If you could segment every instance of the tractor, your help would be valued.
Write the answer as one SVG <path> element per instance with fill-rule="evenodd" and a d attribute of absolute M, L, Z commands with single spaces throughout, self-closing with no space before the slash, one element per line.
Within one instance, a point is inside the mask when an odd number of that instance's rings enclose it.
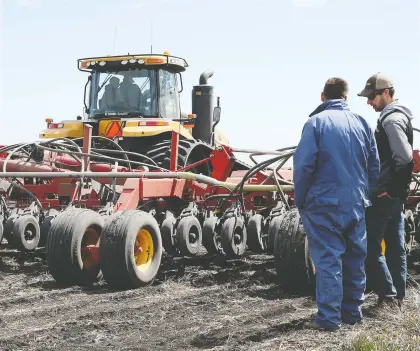
<path fill-rule="evenodd" d="M 149 54 L 84 58 L 78 60 L 78 70 L 89 73 L 84 92 L 84 106 L 85 118 L 78 116 L 76 120 L 54 122 L 51 118 L 46 118 L 47 128 L 40 133 L 40 139 L 68 138 L 77 139 L 80 144 L 83 136 L 83 124 L 92 125 L 92 134 L 97 147 L 103 149 L 119 148 L 127 152 L 128 159 L 140 162 L 151 161 L 163 169 L 170 169 L 172 132 L 176 131 L 179 137 L 178 152 L 174 165 L 178 168 L 210 176 L 212 172 L 210 162 L 195 164 L 199 161 L 208 158 L 217 143 L 228 144 L 226 137 L 216 128 L 220 118 L 220 103 L 218 98 L 215 106 L 214 88 L 208 82 L 214 72 L 208 69 L 201 74 L 198 85 L 192 88 L 192 113 L 188 114 L 181 111 L 180 102 L 180 94 L 183 90 L 182 74 L 188 66 L 185 59 L 173 56 L 165 51 L 163 55 Z M 250 167 L 237 159 L 233 170 L 244 170 Z"/>

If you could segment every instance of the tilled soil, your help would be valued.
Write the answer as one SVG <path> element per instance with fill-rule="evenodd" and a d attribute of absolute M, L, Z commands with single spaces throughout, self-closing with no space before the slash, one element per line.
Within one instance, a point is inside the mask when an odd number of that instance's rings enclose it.
<path fill-rule="evenodd" d="M 0 350 L 47 350 L 51 349 L 62 350 L 339 350 L 362 332 L 377 328 L 380 321 L 369 315 L 369 309 L 376 301 L 376 297 L 368 294 L 365 305 L 366 317 L 365 324 L 361 326 L 345 326 L 337 333 L 321 332 L 303 328 L 303 324 L 316 312 L 316 305 L 312 296 L 298 296 L 288 293 L 277 283 L 273 259 L 265 255 L 247 255 L 239 260 L 226 260 L 220 257 L 174 258 L 164 256 L 161 269 L 155 283 L 147 288 L 125 291 L 110 291 L 104 281 L 91 288 L 59 287 L 49 274 L 44 261 L 43 252 L 22 256 L 15 251 L 0 247 Z M 416 250 L 410 260 L 410 286 L 420 283 L 420 253 Z M 417 289 L 410 287 L 408 300 L 413 299 Z"/>

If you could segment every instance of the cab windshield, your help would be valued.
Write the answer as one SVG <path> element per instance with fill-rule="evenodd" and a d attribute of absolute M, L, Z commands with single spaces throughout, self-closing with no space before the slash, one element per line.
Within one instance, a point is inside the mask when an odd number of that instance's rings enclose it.
<path fill-rule="evenodd" d="M 154 70 L 138 69 L 110 72 L 94 72 L 92 76 L 91 100 L 90 111 L 89 115 L 91 118 L 118 115 L 118 116 L 149 117 L 157 116 L 157 101 L 156 74 Z"/>

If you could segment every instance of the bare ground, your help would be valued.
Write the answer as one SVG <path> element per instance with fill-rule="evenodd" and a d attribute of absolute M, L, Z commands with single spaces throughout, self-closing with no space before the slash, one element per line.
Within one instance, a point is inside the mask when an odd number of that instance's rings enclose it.
<path fill-rule="evenodd" d="M 316 311 L 315 301 L 309 296 L 296 296 L 286 292 L 277 284 L 273 261 L 269 255 L 248 255 L 240 260 L 225 260 L 219 257 L 209 259 L 206 255 L 199 258 L 188 259 L 164 257 L 161 270 L 153 286 L 137 290 L 123 291 L 110 291 L 104 281 L 91 288 L 70 287 L 66 288 L 59 287 L 48 273 L 42 251 L 22 257 L 2 246 L 0 253 L 0 350 L 52 350 L 225 350 L 394 350 L 390 348 L 363 348 L 363 343 L 374 337 L 394 331 L 404 338 L 420 334 L 420 295 L 417 287 L 420 282 L 420 250 L 415 251 L 410 261 L 409 291 L 403 322 L 392 312 L 393 319 L 368 313 L 377 297 L 368 294 L 365 305 L 365 324 L 357 326 L 345 326 L 337 333 L 320 332 L 303 328 L 303 323 L 309 320 Z M 415 346 L 409 350 L 420 350 L 420 346 Z M 415 337 L 409 344 L 417 345 Z"/>

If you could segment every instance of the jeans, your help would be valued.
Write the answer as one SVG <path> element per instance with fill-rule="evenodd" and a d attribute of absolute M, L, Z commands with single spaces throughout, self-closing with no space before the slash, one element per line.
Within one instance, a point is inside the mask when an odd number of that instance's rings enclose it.
<path fill-rule="evenodd" d="M 366 214 L 366 225 L 368 241 L 368 253 L 366 262 L 367 278 L 374 292 L 380 297 L 394 297 L 400 299 L 404 299 L 406 292 L 406 281 L 407 267 L 405 245 L 404 212 L 404 199 L 400 198 L 391 198 L 384 196 L 374 200 L 371 207 L 368 208 Z M 382 252 L 381 243 L 384 238 L 385 242 L 385 258 Z"/>

